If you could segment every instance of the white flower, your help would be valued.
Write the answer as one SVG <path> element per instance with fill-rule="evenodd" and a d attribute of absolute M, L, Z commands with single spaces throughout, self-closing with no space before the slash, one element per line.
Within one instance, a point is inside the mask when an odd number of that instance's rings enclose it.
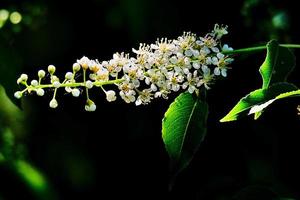
<path fill-rule="evenodd" d="M 233 49 L 233 48 L 228 46 L 228 44 L 224 44 L 222 48 L 222 51 L 232 51 Z"/>
<path fill-rule="evenodd" d="M 215 76 L 211 74 L 210 70 L 207 66 L 203 65 L 205 66 L 201 66 L 203 67 L 201 68 L 203 73 L 202 79 L 200 79 L 198 86 L 204 85 L 206 89 L 210 89 L 209 84 L 211 84 L 212 80 L 213 82 L 214 77 Z"/>
<path fill-rule="evenodd" d="M 142 70 L 138 67 L 135 65 L 131 65 L 133 66 L 127 66 L 123 68 L 125 79 L 126 79 L 133 83 L 136 88 L 140 86 L 140 81 L 138 80 L 142 80 L 144 79 L 144 75 Z"/>
<path fill-rule="evenodd" d="M 219 53 L 218 52 L 217 57 L 213 57 L 212 60 L 212 64 L 217 66 L 216 68 L 215 66 L 214 73 L 215 75 L 219 76 L 220 74 L 224 77 L 228 76 L 227 75 L 227 69 L 228 69 L 227 65 L 231 63 L 233 60 L 234 59 L 225 57 L 225 55 L 221 53 Z"/>
<path fill-rule="evenodd" d="M 108 91 L 104 93 L 106 93 L 106 98 L 108 102 L 111 102 L 116 100 L 116 95 L 115 91 L 111 90 Z"/>
<path fill-rule="evenodd" d="M 77 63 L 85 70 L 87 70 L 89 68 L 91 60 L 90 62 L 90 59 L 84 56 L 79 60 L 77 60 Z"/>
<path fill-rule="evenodd" d="M 72 96 L 77 97 L 79 97 L 80 93 L 80 90 L 76 88 L 75 88 L 71 90 Z"/>
<path fill-rule="evenodd" d="M 200 63 L 195 62 L 191 65 L 196 69 L 200 69 L 201 66 Z"/>
<path fill-rule="evenodd" d="M 96 78 L 97 81 L 108 81 L 109 79 L 109 74 L 108 70 L 104 68 L 99 68 L 101 69 L 97 71 Z"/>
<path fill-rule="evenodd" d="M 227 27 L 228 26 L 220 26 L 217 24 L 215 24 L 213 34 L 214 35 L 216 36 L 216 39 L 219 39 L 224 35 L 228 34 Z"/>
<path fill-rule="evenodd" d="M 56 99 L 52 99 L 49 104 L 50 107 L 53 108 L 57 108 L 58 107 L 58 103 Z"/>
<path fill-rule="evenodd" d="M 198 75 L 196 70 L 195 72 L 194 70 L 193 74 L 191 73 L 190 72 L 187 76 L 187 80 L 184 84 L 183 82 L 182 88 L 185 89 L 188 87 L 188 92 L 192 94 L 196 89 L 196 87 L 199 83 L 200 85 L 200 80 Z"/>
<path fill-rule="evenodd" d="M 170 62 L 173 64 L 177 64 L 178 60 L 176 56 L 172 56 L 170 59 Z"/>
<path fill-rule="evenodd" d="M 165 87 L 161 88 L 160 89 L 158 92 L 155 92 L 154 97 L 155 98 L 163 97 L 164 99 L 168 99 L 168 94 L 171 92 Z"/>
<path fill-rule="evenodd" d="M 45 91 L 43 90 L 45 89 L 40 88 L 36 90 L 37 95 L 40 96 L 44 96 Z"/>
<path fill-rule="evenodd" d="M 161 71 L 152 69 L 151 69 L 147 71 L 147 75 L 145 79 L 145 83 L 148 85 L 152 85 L 150 86 L 152 91 L 157 91 L 157 86 L 161 87 L 163 83 L 165 80 L 165 78 Z"/>
<path fill-rule="evenodd" d="M 20 91 L 18 91 L 14 93 L 14 97 L 18 99 L 20 99 L 22 96 L 22 92 Z"/>
<path fill-rule="evenodd" d="M 155 53 L 158 54 L 164 54 L 168 56 L 170 56 L 175 49 L 175 45 L 173 44 L 171 40 L 167 40 L 167 38 L 162 38 L 161 40 L 157 40 L 156 43 L 157 44 L 152 44 L 150 45 L 151 49 L 155 50 Z"/>
<path fill-rule="evenodd" d="M 132 90 L 127 91 L 129 92 L 120 91 L 120 93 L 119 93 L 121 97 L 126 103 L 130 103 L 135 101 L 136 98 L 135 97 L 136 92 Z"/>
<path fill-rule="evenodd" d="M 95 73 L 101 68 L 102 68 L 102 67 L 98 61 L 96 60 L 90 60 L 89 65 L 90 72 L 91 70 L 94 74 Z"/>
<path fill-rule="evenodd" d="M 185 49 L 185 56 L 190 57 L 193 55 L 193 51 L 191 49 L 187 49 L 186 51 Z"/>
<path fill-rule="evenodd" d="M 212 50 L 213 52 L 218 53 L 219 51 L 220 50 L 216 47 L 218 43 L 217 42 L 214 38 L 208 35 L 205 37 L 200 37 L 200 40 L 197 40 L 196 43 L 197 44 L 201 46 L 202 47 L 204 46 Z"/>
<path fill-rule="evenodd" d="M 184 50 L 188 48 L 193 45 L 196 40 L 196 35 L 189 32 L 183 32 L 185 33 L 181 36 L 177 38 L 179 39 L 173 41 L 174 43 L 180 47 L 180 49 Z"/>
<path fill-rule="evenodd" d="M 167 77 L 168 79 L 166 83 L 167 83 L 167 85 L 168 89 L 169 89 L 176 92 L 180 89 L 180 83 L 183 81 L 184 77 L 180 74 L 176 72 L 172 71 L 170 71 L 169 73 L 168 71 Z"/>
<path fill-rule="evenodd" d="M 146 104 L 150 103 L 150 102 L 153 97 L 152 98 L 153 94 L 151 92 L 153 91 L 149 89 L 144 89 L 143 91 L 139 92 L 139 95 L 135 103 L 137 105 Z"/>
<path fill-rule="evenodd" d="M 114 58 L 109 61 L 104 61 L 102 62 L 102 66 L 108 70 L 110 76 L 115 77 L 117 77 L 119 72 L 121 72 L 121 71 L 123 67 L 128 65 L 130 61 L 129 57 L 128 55 L 123 53 L 119 54 L 120 53 L 115 53 L 113 56 L 113 57 Z"/>

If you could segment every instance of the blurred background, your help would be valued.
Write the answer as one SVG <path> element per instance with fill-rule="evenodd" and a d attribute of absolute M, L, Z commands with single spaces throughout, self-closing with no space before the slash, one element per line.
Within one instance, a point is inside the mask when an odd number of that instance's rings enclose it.
<path fill-rule="evenodd" d="M 13 94 L 18 88 L 16 81 L 20 73 L 26 73 L 33 78 L 39 69 L 46 69 L 49 64 L 55 65 L 61 76 L 72 67 L 73 62 L 85 55 L 92 59 L 109 60 L 114 52 L 130 52 L 133 47 L 138 48 L 140 42 L 151 43 L 160 37 L 176 38 L 185 31 L 191 31 L 202 36 L 212 29 L 215 23 L 229 25 L 229 34 L 222 40 L 236 49 L 264 44 L 271 39 L 276 39 L 281 43 L 300 43 L 299 14 L 296 1 L 262 0 L 216 1 L 132 0 L 41 1 L 27 0 L 0 0 L 0 175 L 0 200 L 21 199 L 115 199 L 119 197 L 123 199 L 203 199 L 207 200 L 240 199 L 300 199 L 299 184 L 300 120 L 296 109 L 300 99 L 290 99 L 276 103 L 264 113 L 260 120 L 254 121 L 249 117 L 237 122 L 221 124 L 217 121 L 223 117 L 240 98 L 261 85 L 258 69 L 264 59 L 265 52 L 236 58 L 227 80 L 219 81 L 208 94 L 208 102 L 210 106 L 207 136 L 191 164 L 178 178 L 172 191 L 168 191 L 169 173 L 168 175 L 169 161 L 161 137 L 161 120 L 170 103 L 179 94 L 175 94 L 168 100 L 155 100 L 151 105 L 138 107 L 126 104 L 122 101 L 107 103 L 99 91 L 94 91 L 92 98 L 97 104 L 97 112 L 89 113 L 84 111 L 84 99 L 71 97 L 60 90 L 58 97 L 59 105 L 58 109 L 53 110 L 47 107 L 52 94 L 47 92 L 44 97 L 26 96 L 21 102 L 14 99 Z M 300 87 L 299 69 L 298 65 L 289 80 Z M 295 51 L 295 56 L 299 58 L 299 51 Z"/>

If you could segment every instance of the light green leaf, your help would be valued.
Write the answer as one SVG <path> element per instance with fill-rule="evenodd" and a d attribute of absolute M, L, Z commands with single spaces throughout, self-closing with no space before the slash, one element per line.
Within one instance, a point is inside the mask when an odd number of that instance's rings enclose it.
<path fill-rule="evenodd" d="M 281 99 L 291 97 L 295 97 L 300 96 L 300 90 L 294 90 L 294 91 L 283 93 L 277 96 L 276 99 Z"/>
<path fill-rule="evenodd" d="M 165 144 L 166 149 L 171 159 L 172 172 L 175 176 L 190 163 L 201 142 L 202 142 L 206 134 L 206 125 L 208 113 L 208 107 L 207 103 L 202 101 L 195 96 L 188 93 L 183 93 L 179 95 L 171 105 L 165 114 L 162 125 L 162 134 L 163 140 Z"/>
<path fill-rule="evenodd" d="M 272 85 L 274 83 L 287 81 L 286 80 L 291 71 L 294 69 L 295 65 L 295 57 L 291 51 L 287 48 L 279 46 L 279 45 L 275 40 L 271 40 L 267 45 L 267 54 L 266 58 L 264 62 L 261 66 L 259 70 L 263 80 L 263 84 L 262 88 L 265 89 Z"/>
<path fill-rule="evenodd" d="M 292 92 L 292 91 L 298 90 L 297 89 L 297 87 L 292 84 L 287 83 L 283 82 L 285 83 L 276 83 L 274 84 L 270 87 L 266 89 L 259 89 L 252 92 L 246 96 L 242 98 L 226 116 L 219 121 L 221 122 L 225 122 L 237 120 L 240 117 L 248 113 L 245 112 L 249 110 L 248 114 L 258 113 L 263 111 L 266 107 L 272 103 L 277 99 L 281 98 L 283 98 L 279 96 L 284 94 L 281 93 L 284 93 L 291 92 L 290 94 L 297 95 Z M 260 114 L 256 115 L 255 118 L 259 117 Z"/>

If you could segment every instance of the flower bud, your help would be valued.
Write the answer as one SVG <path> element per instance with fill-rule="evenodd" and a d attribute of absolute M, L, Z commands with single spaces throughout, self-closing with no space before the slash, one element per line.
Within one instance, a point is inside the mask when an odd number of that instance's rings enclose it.
<path fill-rule="evenodd" d="M 39 96 L 43 96 L 45 92 L 42 88 L 40 88 L 36 90 L 37 95 Z"/>
<path fill-rule="evenodd" d="M 55 81 L 59 82 L 59 78 L 57 76 L 53 75 L 51 77 L 51 81 L 52 85 Z"/>
<path fill-rule="evenodd" d="M 93 87 L 93 82 L 89 80 L 87 81 L 86 82 L 86 86 L 89 90 L 90 89 Z"/>
<path fill-rule="evenodd" d="M 53 84 L 53 85 L 55 88 L 59 88 L 61 85 L 62 84 L 58 81 L 54 81 Z"/>
<path fill-rule="evenodd" d="M 17 80 L 17 84 L 21 84 L 19 83 L 23 82 L 21 78 L 18 78 Z"/>
<path fill-rule="evenodd" d="M 53 108 L 57 108 L 58 104 L 57 100 L 56 99 L 52 99 L 49 104 L 50 107 Z"/>
<path fill-rule="evenodd" d="M 37 86 L 38 85 L 38 81 L 36 80 L 32 80 L 31 83 L 32 86 Z"/>
<path fill-rule="evenodd" d="M 94 102 L 89 99 L 89 101 L 88 99 L 85 106 L 85 110 L 89 112 L 92 112 L 96 110 L 96 106 Z"/>
<path fill-rule="evenodd" d="M 74 72 L 78 72 L 79 71 L 81 67 L 80 68 L 80 64 L 76 63 L 74 63 L 73 66 L 73 70 Z"/>
<path fill-rule="evenodd" d="M 116 100 L 116 95 L 115 91 L 111 90 L 110 90 L 106 92 L 106 98 L 108 102 L 111 102 Z"/>
<path fill-rule="evenodd" d="M 48 71 L 51 75 L 55 73 L 56 69 L 54 65 L 49 65 L 48 67 Z"/>
<path fill-rule="evenodd" d="M 43 70 L 39 70 L 38 73 L 38 77 L 41 79 L 45 77 L 46 72 Z"/>
<path fill-rule="evenodd" d="M 18 99 L 20 99 L 22 96 L 22 92 L 20 91 L 18 91 L 14 93 L 14 97 Z"/>
<path fill-rule="evenodd" d="M 78 97 L 80 94 L 80 93 L 79 89 L 75 88 L 72 90 L 72 94 L 74 97 Z"/>
<path fill-rule="evenodd" d="M 25 74 L 21 74 L 17 81 L 17 84 L 23 83 L 27 81 L 28 80 L 28 76 Z"/>
<path fill-rule="evenodd" d="M 71 72 L 67 72 L 65 75 L 65 79 L 69 80 L 73 79 L 73 73 Z"/>

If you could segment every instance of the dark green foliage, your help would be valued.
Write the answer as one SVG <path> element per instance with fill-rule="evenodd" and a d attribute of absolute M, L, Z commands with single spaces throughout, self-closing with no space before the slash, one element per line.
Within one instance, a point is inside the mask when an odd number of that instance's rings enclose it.
<path fill-rule="evenodd" d="M 206 124 L 208 113 L 208 107 L 207 103 L 202 101 L 194 95 L 187 93 L 181 93 L 170 106 L 165 115 L 162 126 L 162 136 L 168 153 L 171 159 L 172 171 L 173 174 L 177 174 L 187 166 L 190 162 L 198 148 L 200 144 L 203 140 L 205 136 L 206 132 Z"/>

